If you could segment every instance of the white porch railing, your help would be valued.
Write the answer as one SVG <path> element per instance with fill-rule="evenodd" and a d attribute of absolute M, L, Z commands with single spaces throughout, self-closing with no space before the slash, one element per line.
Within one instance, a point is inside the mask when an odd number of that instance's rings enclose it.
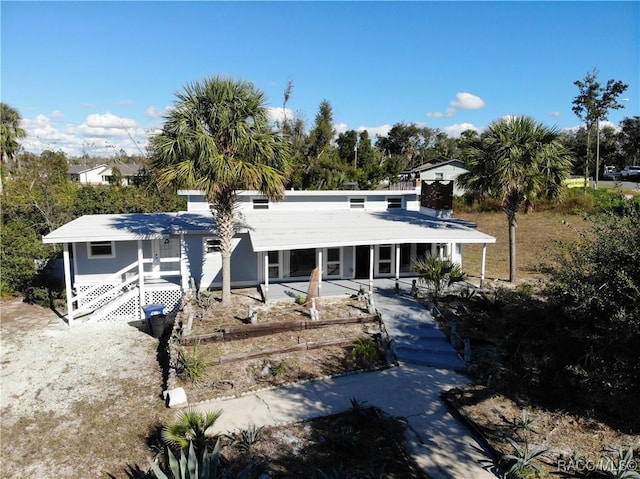
<path fill-rule="evenodd" d="M 101 308 L 104 310 L 111 303 L 122 297 L 122 293 L 136 288 L 140 290 L 140 302 L 144 302 L 144 285 L 163 278 L 172 277 L 182 278 L 181 258 L 177 257 L 156 259 L 150 258 L 143 258 L 140 266 L 140 261 L 135 261 L 116 272 L 103 279 L 98 280 L 88 288 L 84 288 L 76 294 L 71 294 L 68 299 L 67 314 L 70 324 L 75 317 L 92 313 Z M 177 264 L 178 268 L 163 270 L 160 265 Z M 80 286 L 76 284 L 76 291 Z M 183 280 L 178 283 L 182 286 Z M 155 269 L 155 265 L 161 268 Z M 141 282 L 140 273 L 143 277 Z"/>

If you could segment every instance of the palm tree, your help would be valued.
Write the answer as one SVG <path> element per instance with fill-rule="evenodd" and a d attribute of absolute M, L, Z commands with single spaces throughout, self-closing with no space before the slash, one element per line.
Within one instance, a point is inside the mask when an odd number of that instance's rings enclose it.
<path fill-rule="evenodd" d="M 216 224 L 222 259 L 222 303 L 229 303 L 231 296 L 230 260 L 232 249 L 232 239 L 236 230 L 235 210 L 238 190 L 256 190 L 271 199 L 278 199 L 282 197 L 289 172 L 290 146 L 269 125 L 264 94 L 255 88 L 252 83 L 220 77 L 212 77 L 186 86 L 183 92 L 178 93 L 174 107 L 167 115 L 161 132 L 152 137 L 150 145 L 153 166 L 158 171 L 161 184 L 203 190 L 209 202 Z"/>
<path fill-rule="evenodd" d="M 0 102 L 0 164 L 4 167 L 8 162 L 8 160 L 14 156 L 18 149 L 19 145 L 17 140 L 26 137 L 26 131 L 19 126 L 22 119 L 20 113 L 6 103 Z M 2 183 L 0 180 L 0 195 L 2 192 Z"/>
<path fill-rule="evenodd" d="M 465 275 L 460 265 L 448 259 L 443 259 L 436 255 L 429 255 L 418 259 L 415 263 L 413 269 L 418 274 L 421 281 L 428 287 L 433 288 L 433 295 L 434 303 L 436 303 L 444 290 L 456 283 L 464 280 Z"/>
<path fill-rule="evenodd" d="M 209 446 L 215 444 L 217 439 L 215 436 L 207 435 L 207 430 L 212 428 L 221 415 L 222 411 L 216 411 L 202 412 L 192 409 L 187 409 L 180 412 L 177 417 L 175 422 L 164 427 L 162 431 L 162 437 L 165 442 L 171 445 L 186 449 L 192 444 L 198 457 L 202 457 L 203 453 L 207 450 Z"/>
<path fill-rule="evenodd" d="M 557 197 L 561 192 L 562 180 L 568 176 L 571 168 L 571 161 L 568 150 L 561 143 L 557 129 L 548 127 L 527 116 L 515 116 L 493 121 L 482 135 L 480 143 L 465 150 L 468 172 L 458 178 L 459 183 L 470 192 L 482 195 L 486 194 L 500 198 L 508 220 L 509 233 L 510 281 L 517 282 L 516 253 L 516 215 L 523 204 L 529 211 L 533 206 L 535 200 L 541 197 L 552 198 Z"/>

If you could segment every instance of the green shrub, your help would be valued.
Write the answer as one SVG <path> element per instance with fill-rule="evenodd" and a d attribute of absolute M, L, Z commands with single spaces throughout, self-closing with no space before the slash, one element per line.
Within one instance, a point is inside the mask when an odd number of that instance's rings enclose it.
<path fill-rule="evenodd" d="M 353 358 L 356 362 L 364 367 L 371 367 L 378 361 L 378 351 L 376 343 L 370 337 L 359 337 L 356 341 L 351 353 Z"/>
<path fill-rule="evenodd" d="M 178 363 L 176 366 L 176 372 L 180 378 L 181 377 L 189 379 L 192 383 L 196 384 L 200 382 L 205 374 L 210 364 L 209 363 L 199 349 L 199 343 L 197 340 L 193 345 L 191 352 L 186 351 L 185 349 L 180 350 L 178 354 Z"/>

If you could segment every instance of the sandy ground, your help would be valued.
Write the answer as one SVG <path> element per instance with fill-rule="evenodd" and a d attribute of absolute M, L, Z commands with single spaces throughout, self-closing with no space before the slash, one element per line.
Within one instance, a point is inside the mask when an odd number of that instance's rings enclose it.
<path fill-rule="evenodd" d="M 96 421 L 96 409 L 104 411 L 104 420 L 113 421 L 120 415 L 123 404 L 136 405 L 141 398 L 153 408 L 162 403 L 160 399 L 161 376 L 156 358 L 157 340 L 128 323 L 75 323 L 71 328 L 52 311 L 13 300 L 0 304 L 0 416 L 2 423 L 0 477 L 67 477 L 55 456 L 57 451 L 65 455 L 64 448 L 76 449 L 81 440 L 74 444 L 77 434 L 63 428 L 60 432 L 65 448 L 57 447 L 48 467 L 41 457 L 25 458 L 40 446 L 45 452 L 48 439 L 44 427 L 32 423 L 49 422 L 56 425 L 68 422 L 88 428 L 93 428 Z M 97 477 L 108 465 L 108 457 L 100 458 L 102 446 L 88 442 L 91 438 L 84 438 L 88 456 L 94 456 L 87 466 L 92 473 L 84 477 Z M 23 436 L 14 437 L 22 425 L 27 426 Z M 67 463 L 68 473 L 77 466 Z M 131 384 L 140 396 L 133 397 Z"/>

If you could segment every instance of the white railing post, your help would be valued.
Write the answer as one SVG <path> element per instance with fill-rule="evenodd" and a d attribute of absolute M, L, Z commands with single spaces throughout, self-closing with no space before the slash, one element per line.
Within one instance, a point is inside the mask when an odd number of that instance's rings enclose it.
<path fill-rule="evenodd" d="M 140 318 L 143 322 L 145 319 L 144 312 L 142 308 L 145 304 L 144 278 L 144 261 L 142 243 L 142 239 L 137 241 L 138 256 L 139 296 L 140 309 L 139 314 L 140 314 Z"/>
<path fill-rule="evenodd" d="M 318 297 L 321 297 L 322 287 L 323 265 L 323 259 L 322 248 L 319 248 L 318 253 L 317 263 L 317 267 L 319 272 L 318 279 Z"/>
<path fill-rule="evenodd" d="M 265 288 L 264 292 L 265 296 L 265 303 L 269 302 L 268 301 L 269 295 L 269 255 L 267 250 L 265 253 L 264 251 L 264 280 Z"/>
<path fill-rule="evenodd" d="M 373 293 L 373 285 L 374 269 L 374 265 L 375 249 L 374 245 L 370 245 L 370 251 L 369 284 L 369 292 Z"/>
<path fill-rule="evenodd" d="M 485 276 L 486 253 L 487 246 L 486 242 L 485 244 L 484 242 L 482 252 L 481 272 L 480 287 L 482 288 L 484 284 Z"/>

